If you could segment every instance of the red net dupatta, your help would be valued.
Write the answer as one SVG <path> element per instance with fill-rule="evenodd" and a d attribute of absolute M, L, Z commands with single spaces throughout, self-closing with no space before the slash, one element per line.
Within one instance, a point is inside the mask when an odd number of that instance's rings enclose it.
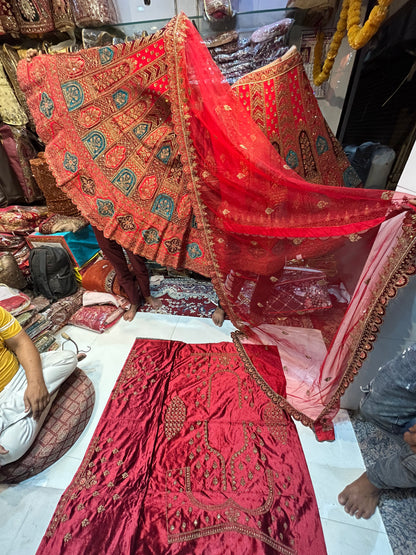
<path fill-rule="evenodd" d="M 320 439 L 332 438 L 331 420 L 341 396 L 371 345 L 388 299 L 414 269 L 414 212 L 405 195 L 394 192 L 330 186 L 324 183 L 339 184 L 345 160 L 332 149 L 338 178 L 328 178 L 328 163 L 319 165 L 323 183 L 305 181 L 289 164 L 295 157 L 280 156 L 237 93 L 225 80 L 191 22 L 182 13 L 156 34 L 129 43 L 52 56 L 36 56 L 32 62 L 20 61 L 17 72 L 40 135 L 46 146 L 46 156 L 59 186 L 93 225 L 128 249 L 164 265 L 185 267 L 211 277 L 224 309 L 239 331 L 234 338 L 248 370 L 273 400 L 316 431 Z M 273 353 L 283 364 L 287 382 L 286 398 L 276 393 L 272 387 Z M 331 137 L 322 130 L 315 156 L 325 156 Z M 262 344 L 266 354 L 253 361 L 247 350 L 247 343 Z M 295 119 L 278 122 L 279 137 L 291 132 Z M 272 81 L 284 91 L 285 83 L 276 74 Z M 299 112 L 292 106 L 293 119 Z"/>
<path fill-rule="evenodd" d="M 404 195 L 392 192 L 335 187 L 307 182 L 291 169 L 286 158 L 279 156 L 262 126 L 256 125 L 246 106 L 225 81 L 213 61 L 209 58 L 198 34 L 184 18 L 178 18 L 173 26 L 167 29 L 169 78 L 182 84 L 171 91 L 171 106 L 184 166 L 191 182 L 215 273 L 213 280 L 222 305 L 240 331 L 233 337 L 248 370 L 273 400 L 305 424 L 314 428 L 319 439 L 333 439 L 332 418 L 338 409 L 340 397 L 359 369 L 375 337 L 387 300 L 414 270 L 414 216 Z M 286 399 L 279 396 L 270 385 L 274 367 L 269 355 L 277 349 L 283 364 L 287 382 Z M 257 356 L 255 362 L 246 349 L 247 343 L 261 343 L 268 352 L 263 361 Z M 293 134 L 294 120 L 280 121 L 277 111 L 279 134 L 283 137 Z M 337 164 L 338 180 L 347 166 L 334 147 L 332 166 Z M 324 163 L 318 170 L 328 178 L 322 181 L 336 183 Z M 242 79 L 257 86 L 258 74 Z M 294 63 L 300 79 L 304 72 Z M 271 86 L 272 82 L 263 80 L 262 87 Z M 286 96 L 290 98 L 290 91 L 286 86 Z"/>

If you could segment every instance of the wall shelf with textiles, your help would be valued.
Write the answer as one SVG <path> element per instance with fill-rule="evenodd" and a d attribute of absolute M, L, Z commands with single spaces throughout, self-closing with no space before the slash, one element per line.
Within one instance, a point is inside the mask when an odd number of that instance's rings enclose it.
<path fill-rule="evenodd" d="M 210 51 L 213 58 L 227 80 L 231 84 L 241 77 L 270 63 L 283 56 L 292 45 L 300 47 L 302 28 L 298 23 L 302 18 L 302 14 L 296 14 L 292 9 L 289 18 L 286 9 L 276 9 L 235 13 L 222 19 L 213 21 L 204 16 L 197 16 L 189 18 L 198 30 Z M 115 26 L 115 28 L 125 36 L 125 40 L 131 40 L 152 34 L 161 29 L 168 23 L 169 19 L 158 19 L 160 20 L 133 22 Z"/>
<path fill-rule="evenodd" d="M 289 15 L 287 9 L 275 9 L 271 10 L 264 10 L 235 13 L 232 17 L 226 18 L 217 22 L 212 22 L 203 16 L 190 16 L 190 18 L 204 39 L 212 38 L 226 32 L 235 31 L 241 36 L 248 38 L 253 32 L 262 27 L 270 25 L 285 18 L 290 17 L 294 19 L 294 24 L 290 30 L 290 45 L 294 44 L 299 45 L 302 29 L 302 25 L 305 15 L 305 10 L 291 9 Z M 139 38 L 143 34 L 151 34 L 161 29 L 168 23 L 169 19 L 155 19 L 157 20 L 139 21 L 113 25 L 118 29 L 129 39 Z"/>

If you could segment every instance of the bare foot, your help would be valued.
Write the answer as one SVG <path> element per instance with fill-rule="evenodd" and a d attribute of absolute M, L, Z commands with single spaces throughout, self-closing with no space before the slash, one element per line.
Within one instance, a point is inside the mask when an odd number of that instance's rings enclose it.
<path fill-rule="evenodd" d="M 374 513 L 378 504 L 380 494 L 380 490 L 371 483 L 368 478 L 366 473 L 364 473 L 356 480 L 350 484 L 339 494 L 338 499 L 339 503 L 344 506 L 345 511 L 352 516 L 354 516 L 358 519 L 360 518 L 369 519 Z"/>
<path fill-rule="evenodd" d="M 213 314 L 212 315 L 212 320 L 216 326 L 221 327 L 223 324 L 225 317 L 225 312 L 221 307 L 217 306 Z"/>
<path fill-rule="evenodd" d="M 159 299 L 152 296 L 147 296 L 149 297 L 145 297 L 145 302 L 149 304 L 150 305 L 152 309 L 156 310 L 159 309 L 162 305 L 162 301 Z"/>
<path fill-rule="evenodd" d="M 137 311 L 138 305 L 131 304 L 130 308 L 124 313 L 123 318 L 123 319 L 127 321 L 131 321 L 133 320 L 135 316 Z"/>
<path fill-rule="evenodd" d="M 0 447 L 0 455 L 4 455 L 9 453 L 9 451 L 5 449 L 1 444 Z"/>

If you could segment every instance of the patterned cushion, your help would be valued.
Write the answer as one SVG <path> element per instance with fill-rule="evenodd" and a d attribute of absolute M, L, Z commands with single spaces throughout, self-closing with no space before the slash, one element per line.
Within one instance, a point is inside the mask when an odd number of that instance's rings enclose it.
<path fill-rule="evenodd" d="M 62 385 L 39 434 L 30 449 L 18 460 L 0 468 L 0 483 L 17 483 L 37 474 L 50 466 L 66 453 L 78 439 L 88 422 L 92 412 L 95 400 L 95 393 L 93 385 L 89 378 L 77 367 L 69 378 Z"/>
<path fill-rule="evenodd" d="M 117 295 L 125 296 L 120 286 L 114 269 L 110 262 L 106 258 L 95 262 L 86 270 L 82 277 L 82 287 L 89 291 L 105 292 Z"/>

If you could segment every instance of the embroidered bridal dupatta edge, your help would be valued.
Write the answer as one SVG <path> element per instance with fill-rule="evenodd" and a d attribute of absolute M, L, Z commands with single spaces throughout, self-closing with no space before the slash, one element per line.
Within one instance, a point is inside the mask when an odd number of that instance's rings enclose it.
<path fill-rule="evenodd" d="M 406 282 L 406 276 L 414 272 L 414 215 L 405 195 L 393 192 L 329 186 L 306 182 L 287 165 L 249 114 L 218 69 L 192 23 L 182 13 L 156 34 L 130 43 L 53 56 L 37 56 L 30 62 L 19 62 L 18 75 L 40 136 L 46 145 L 46 157 L 59 185 L 89 221 L 129 250 L 166 265 L 186 267 L 211 278 L 225 311 L 239 331 L 233 337 L 247 367 L 272 399 L 305 424 L 314 427 L 319 439 L 334 438 L 330 420 L 338 407 L 339 400 L 374 340 L 381 313 L 394 288 Z M 268 351 L 276 349 L 284 362 L 287 384 L 287 400 L 276 394 L 267 382 L 274 368 L 251 362 L 243 343 L 261 343 Z M 325 304 L 323 281 L 338 287 L 349 280 L 349 302 Z M 289 289 L 304 299 L 301 310 L 284 306 Z M 311 285 L 308 272 L 312 269 L 325 278 Z M 389 239 L 387 251 L 380 247 L 386 235 Z M 359 260 L 352 272 L 346 261 Z M 293 272 L 300 268 L 302 279 L 293 278 Z"/>
<path fill-rule="evenodd" d="M 245 119 L 244 108 L 228 91 L 228 86 L 212 62 L 197 64 L 204 48 L 195 32 L 185 35 L 183 43 L 177 35 L 175 58 L 167 67 L 176 69 L 177 95 L 172 105 L 176 133 L 188 163 L 184 164 L 191 177 L 205 226 L 207 248 L 216 271 L 213 280 L 222 305 L 242 332 L 233 333 L 233 338 L 249 372 L 274 401 L 293 416 L 314 429 L 319 440 L 334 439 L 332 420 L 339 408 L 340 398 L 359 370 L 376 337 L 387 303 L 415 272 L 415 219 L 411 212 L 403 212 L 408 199 L 404 195 L 387 191 L 376 191 L 374 196 L 369 190 L 333 188 L 302 182 L 257 130 L 251 118 Z M 298 328 L 289 341 L 290 328 L 279 329 L 278 322 L 268 323 L 262 317 L 263 303 L 258 303 L 260 310 L 253 309 L 254 292 L 251 297 L 249 327 L 241 310 L 228 282 L 231 273 L 251 273 L 266 291 L 258 298 L 265 299 L 271 293 L 263 274 L 271 279 L 283 264 L 302 255 L 302 259 L 331 254 L 339 248 L 348 251 L 340 237 L 347 237 L 350 244 L 356 244 L 364 230 L 378 230 L 368 249 L 363 267 L 355 282 L 348 307 L 326 351 L 308 332 L 302 345 Z M 284 366 L 287 383 L 287 396 L 284 400 L 269 387 L 267 377 L 269 370 L 251 361 L 243 344 L 252 342 L 278 347 L 281 358 L 292 363 Z M 267 242 L 271 236 L 287 242 L 281 251 Z M 309 359 L 309 368 L 302 377 L 299 371 L 302 357 Z M 265 256 L 273 252 L 272 268 L 266 268 Z"/>

